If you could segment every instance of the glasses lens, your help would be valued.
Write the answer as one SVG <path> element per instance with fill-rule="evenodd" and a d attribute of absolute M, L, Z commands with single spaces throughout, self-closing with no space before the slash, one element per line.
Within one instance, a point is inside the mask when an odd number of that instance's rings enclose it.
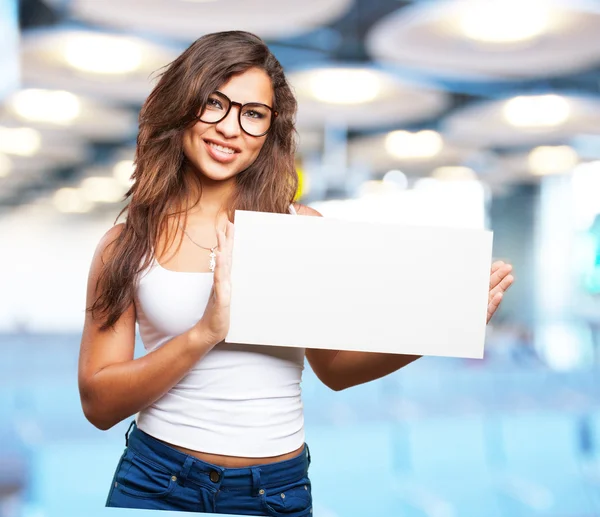
<path fill-rule="evenodd" d="M 272 117 L 272 113 L 269 107 L 256 103 L 251 103 L 244 106 L 240 114 L 241 125 L 244 131 L 251 135 L 260 136 L 266 133 L 270 128 Z M 214 92 L 209 97 L 206 104 L 199 117 L 202 122 L 214 124 L 220 122 L 226 115 L 229 111 L 230 105 L 228 98 L 218 92 Z"/>
<path fill-rule="evenodd" d="M 272 116 L 271 110 L 267 107 L 261 104 L 246 104 L 243 109 L 240 117 L 242 128 L 248 133 L 255 136 L 260 136 L 267 132 L 270 128 Z"/>
<path fill-rule="evenodd" d="M 200 121 L 207 123 L 215 123 L 224 118 L 229 109 L 229 102 L 227 98 L 217 93 L 212 93 L 208 99 L 206 105 L 200 115 Z"/>

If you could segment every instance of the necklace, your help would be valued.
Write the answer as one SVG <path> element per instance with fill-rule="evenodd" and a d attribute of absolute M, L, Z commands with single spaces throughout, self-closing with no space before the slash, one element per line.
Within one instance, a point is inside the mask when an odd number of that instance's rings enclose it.
<path fill-rule="evenodd" d="M 192 243 L 201 248 L 210 251 L 210 259 L 209 268 L 213 273 L 216 265 L 216 257 L 215 250 L 219 246 L 215 246 L 211 248 L 205 247 L 201 245 L 194 241 L 184 228 L 179 223 L 179 226 L 184 233 L 189 239 Z"/>

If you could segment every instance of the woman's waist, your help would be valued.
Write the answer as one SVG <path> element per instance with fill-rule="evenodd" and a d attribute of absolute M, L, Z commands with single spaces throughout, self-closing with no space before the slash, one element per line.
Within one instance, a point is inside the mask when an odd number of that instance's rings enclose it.
<path fill-rule="evenodd" d="M 284 454 L 257 456 L 240 456 L 202 452 L 174 444 L 164 437 L 159 437 L 152 431 L 135 426 L 129 433 L 128 446 L 133 453 L 148 458 L 160 458 L 160 464 L 171 471 L 174 475 L 186 473 L 187 476 L 197 482 L 212 485 L 218 483 L 223 486 L 246 486 L 249 478 L 254 482 L 255 471 L 260 473 L 261 483 L 265 486 L 281 484 L 282 481 L 290 482 L 300 480 L 306 476 L 310 462 L 310 454 L 304 442 L 304 435 L 299 437 L 301 441 L 289 452 Z"/>
<path fill-rule="evenodd" d="M 190 449 L 183 447 L 161 440 L 165 444 L 176 449 L 181 452 L 194 457 L 204 462 L 226 468 L 232 469 L 250 467 L 286 461 L 299 457 L 304 452 L 304 444 L 289 453 L 281 454 L 273 456 L 257 457 L 231 456 L 219 454 L 214 454 Z"/>

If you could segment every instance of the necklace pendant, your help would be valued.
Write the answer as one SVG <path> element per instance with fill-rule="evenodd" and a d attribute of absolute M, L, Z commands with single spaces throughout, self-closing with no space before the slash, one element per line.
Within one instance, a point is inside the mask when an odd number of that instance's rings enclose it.
<path fill-rule="evenodd" d="M 212 271 L 210 272 L 214 272 L 216 264 L 216 255 L 213 248 L 210 254 L 210 260 L 209 269 Z"/>

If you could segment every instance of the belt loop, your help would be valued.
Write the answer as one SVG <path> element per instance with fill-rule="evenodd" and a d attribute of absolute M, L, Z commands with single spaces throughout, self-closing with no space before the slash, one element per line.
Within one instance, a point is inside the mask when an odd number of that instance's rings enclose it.
<path fill-rule="evenodd" d="M 311 462 L 311 457 L 309 448 L 307 443 L 305 443 L 306 455 L 308 463 L 307 467 L 309 467 Z"/>
<path fill-rule="evenodd" d="M 128 447 L 129 442 L 129 438 L 128 436 L 131 429 L 135 423 L 135 420 L 132 420 L 125 434 L 125 439 L 126 447 Z"/>
<path fill-rule="evenodd" d="M 252 478 L 252 492 L 253 496 L 255 496 L 259 495 L 259 491 L 261 487 L 260 468 L 254 467 L 251 468 Z"/>
<path fill-rule="evenodd" d="M 187 479 L 191 468 L 194 463 L 194 458 L 190 456 L 188 456 L 185 460 L 183 465 L 179 474 L 179 479 L 181 482 L 181 486 L 186 486 L 185 482 Z"/>

